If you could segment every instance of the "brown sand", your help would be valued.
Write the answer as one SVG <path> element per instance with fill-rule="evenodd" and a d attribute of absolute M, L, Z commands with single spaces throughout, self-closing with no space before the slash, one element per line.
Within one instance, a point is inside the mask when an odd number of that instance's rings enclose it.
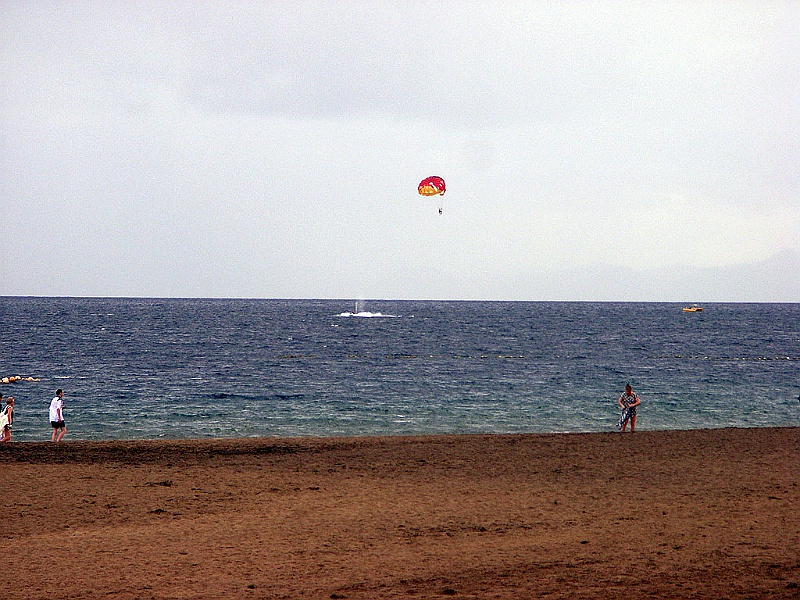
<path fill-rule="evenodd" d="M 0 534 L 5 598 L 442 598 L 800 598 L 800 428 L 767 428 L 601 434 L 207 441 L 16 443 L 0 445 L 3 529 Z"/>

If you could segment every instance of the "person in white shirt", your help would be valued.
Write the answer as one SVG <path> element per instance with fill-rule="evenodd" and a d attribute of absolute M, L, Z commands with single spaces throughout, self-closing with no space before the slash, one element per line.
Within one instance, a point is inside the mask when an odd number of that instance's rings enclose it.
<path fill-rule="evenodd" d="M 53 429 L 51 440 L 53 442 L 57 442 L 61 441 L 66 433 L 66 429 L 63 414 L 63 389 L 58 389 L 55 396 L 51 402 L 49 412 L 50 421 Z"/>
<path fill-rule="evenodd" d="M 6 400 L 6 405 L 0 413 L 0 442 L 10 442 L 12 437 L 13 409 L 14 411 L 14 398 L 9 396 Z M 0 401 L 2 398 L 2 394 L 0 394 Z"/>

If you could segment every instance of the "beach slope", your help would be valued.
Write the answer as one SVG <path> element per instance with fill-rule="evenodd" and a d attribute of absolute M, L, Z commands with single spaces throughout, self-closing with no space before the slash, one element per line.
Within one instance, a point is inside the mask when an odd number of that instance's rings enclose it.
<path fill-rule="evenodd" d="M 416 437 L 16 443 L 0 445 L 3 526 L 0 532 L 5 597 L 14 598 L 441 598 L 800 598 L 800 428 L 765 428 L 594 434 L 441 436 Z"/>

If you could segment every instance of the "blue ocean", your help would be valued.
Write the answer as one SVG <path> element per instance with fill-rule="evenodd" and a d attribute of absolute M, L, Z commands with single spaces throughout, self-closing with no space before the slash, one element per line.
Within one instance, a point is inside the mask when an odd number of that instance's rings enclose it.
<path fill-rule="evenodd" d="M 333 436 L 614 431 L 620 413 L 616 401 L 628 381 L 641 398 L 637 428 L 644 430 L 800 425 L 800 304 L 708 304 L 701 313 L 684 313 L 680 304 L 652 303 L 391 301 L 284 300 L 64 298 L 0 297 L 0 375 L 38 379 L 0 385 L 0 393 L 16 397 L 14 441 L 49 440 L 48 405 L 57 388 L 63 388 L 68 440 L 293 436 Z"/>

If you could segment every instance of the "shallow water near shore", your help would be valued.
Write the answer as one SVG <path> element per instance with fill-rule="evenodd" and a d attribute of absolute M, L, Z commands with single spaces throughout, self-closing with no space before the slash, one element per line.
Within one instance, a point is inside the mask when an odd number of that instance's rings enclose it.
<path fill-rule="evenodd" d="M 616 399 L 628 381 L 642 398 L 638 427 L 646 430 L 800 425 L 800 304 L 709 304 L 702 313 L 684 313 L 679 304 L 661 303 L 362 301 L 356 310 L 352 301 L 292 300 L 35 298 L 0 297 L 2 329 L 0 374 L 40 378 L 0 387 L 0 393 L 16 397 L 15 441 L 48 439 L 47 408 L 56 388 L 64 388 L 68 439 L 132 439 L 281 436 L 332 436 L 613 431 L 618 417 Z"/>

